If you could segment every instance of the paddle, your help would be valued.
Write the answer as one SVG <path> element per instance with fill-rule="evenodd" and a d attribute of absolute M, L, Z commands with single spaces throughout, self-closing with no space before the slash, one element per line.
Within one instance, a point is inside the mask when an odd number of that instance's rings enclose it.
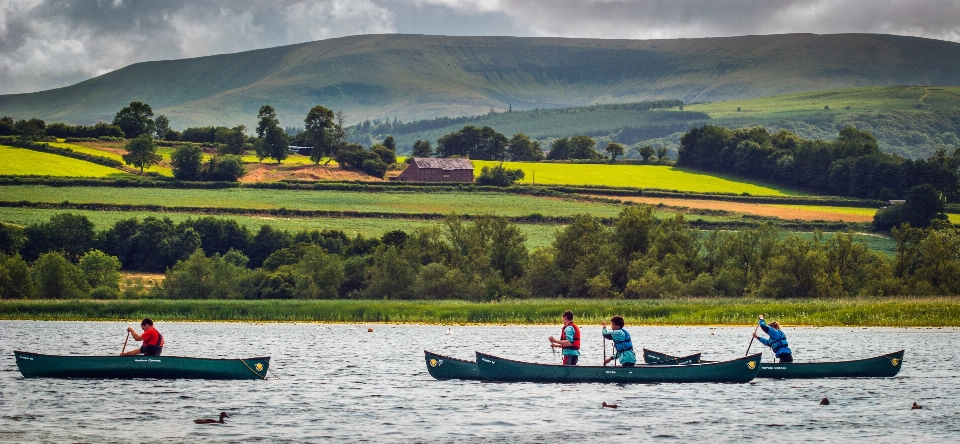
<path fill-rule="evenodd" d="M 125 348 L 127 344 L 128 340 L 130 336 L 130 332 L 131 331 L 127 330 L 127 334 L 124 343 L 123 348 L 121 353 L 122 355 L 125 351 Z M 128 329 L 131 324 L 128 321 L 127 326 L 128 324 Z"/>
<path fill-rule="evenodd" d="M 749 354 L 750 348 L 752 347 L 752 343 L 754 339 L 754 337 L 755 336 L 751 335 L 750 344 L 749 342 L 748 348 L 745 354 L 745 356 L 748 356 Z M 759 329 L 759 322 L 758 320 L 757 325 L 753 334 L 755 335 L 757 330 Z"/>

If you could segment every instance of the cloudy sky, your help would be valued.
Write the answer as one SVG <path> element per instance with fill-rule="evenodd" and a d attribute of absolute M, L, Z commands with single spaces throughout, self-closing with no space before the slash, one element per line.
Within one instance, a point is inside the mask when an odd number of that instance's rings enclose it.
<path fill-rule="evenodd" d="M 335 0 L 300 1 L 285 0 L 0 0 L 0 94 L 30 92 L 69 85 L 141 61 L 182 58 L 241 51 L 359 34 L 382 33 L 408 33 L 454 35 L 493 35 L 644 39 L 708 37 L 784 33 L 881 33 L 914 36 L 960 42 L 960 0 L 877 0 L 855 1 L 825 0 Z"/>

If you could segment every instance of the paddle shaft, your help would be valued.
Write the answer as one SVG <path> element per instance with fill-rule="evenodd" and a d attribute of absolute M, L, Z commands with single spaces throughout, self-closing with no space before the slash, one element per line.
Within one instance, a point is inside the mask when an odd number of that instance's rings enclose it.
<path fill-rule="evenodd" d="M 603 340 L 603 344 L 604 360 L 604 364 L 602 365 L 606 366 L 607 365 L 606 356 L 606 338 L 604 335 Z"/>
<path fill-rule="evenodd" d="M 745 354 L 745 356 L 748 356 L 749 354 L 750 348 L 752 347 L 752 343 L 754 339 L 754 337 L 755 336 L 751 335 L 750 344 L 749 342 L 748 348 Z M 754 334 L 756 334 L 756 332 L 759 328 L 759 320 L 755 329 Z"/>
<path fill-rule="evenodd" d="M 123 347 L 121 354 L 122 354 L 125 352 L 125 348 L 127 344 L 128 340 L 130 336 L 130 332 L 128 330 L 127 333 Z"/>

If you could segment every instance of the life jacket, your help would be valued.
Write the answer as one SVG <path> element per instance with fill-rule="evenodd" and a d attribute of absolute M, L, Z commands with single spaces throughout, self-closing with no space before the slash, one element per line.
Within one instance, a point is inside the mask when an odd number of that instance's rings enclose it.
<path fill-rule="evenodd" d="M 632 351 L 633 347 L 631 337 L 629 333 L 625 330 L 621 328 L 620 331 L 624 333 L 625 338 L 621 341 L 614 340 L 613 342 L 615 347 L 615 349 L 618 353 L 622 353 L 626 351 Z"/>
<path fill-rule="evenodd" d="M 788 348 L 788 342 L 785 335 L 780 331 L 780 339 L 770 342 L 769 345 L 773 350 L 775 355 L 781 354 L 780 351 L 781 350 Z"/>
<path fill-rule="evenodd" d="M 574 328 L 574 338 L 570 346 L 566 346 L 562 347 L 563 349 L 578 350 L 580 349 L 580 332 L 579 327 L 574 323 L 569 324 Z M 564 326 L 561 331 L 561 339 L 566 340 L 565 330 L 566 326 Z"/>
<path fill-rule="evenodd" d="M 158 337 L 156 343 L 152 345 L 144 344 L 144 355 L 149 356 L 161 356 L 162 350 L 164 343 L 164 339 L 162 335 L 158 330 L 157 332 Z"/>

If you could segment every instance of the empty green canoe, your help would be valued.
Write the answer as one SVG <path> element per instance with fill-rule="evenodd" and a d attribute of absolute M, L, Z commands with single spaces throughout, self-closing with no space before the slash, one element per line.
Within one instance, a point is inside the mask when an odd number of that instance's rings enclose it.
<path fill-rule="evenodd" d="M 758 378 L 808 379 L 821 378 L 857 378 L 880 377 L 892 377 L 897 375 L 902 365 L 904 349 L 896 352 L 859 360 L 829 362 L 761 363 Z M 646 363 L 657 362 L 678 358 L 662 353 L 644 350 L 644 358 Z"/>
<path fill-rule="evenodd" d="M 476 362 L 454 358 L 430 352 L 424 350 L 427 369 L 431 376 L 439 380 L 457 379 L 466 380 L 479 380 L 483 379 Z"/>
<path fill-rule="evenodd" d="M 696 364 L 701 362 L 701 353 L 697 353 L 680 357 L 676 357 L 643 348 L 644 363 L 652 365 L 681 365 Z"/>
<path fill-rule="evenodd" d="M 681 365 L 640 365 L 632 367 L 592 366 L 568 366 L 530 363 L 511 360 L 477 352 L 477 364 L 484 380 L 510 382 L 583 383 L 691 383 L 701 382 L 745 383 L 754 379 L 759 371 L 761 354 L 756 354 L 730 361 L 705 364 Z"/>
<path fill-rule="evenodd" d="M 214 379 L 219 380 L 266 379 L 270 357 L 259 357 L 243 359 L 219 359 L 165 356 L 58 356 L 19 351 L 14 351 L 16 362 L 22 375 L 29 378 L 68 378 L 123 379 L 144 378 L 153 379 Z"/>

